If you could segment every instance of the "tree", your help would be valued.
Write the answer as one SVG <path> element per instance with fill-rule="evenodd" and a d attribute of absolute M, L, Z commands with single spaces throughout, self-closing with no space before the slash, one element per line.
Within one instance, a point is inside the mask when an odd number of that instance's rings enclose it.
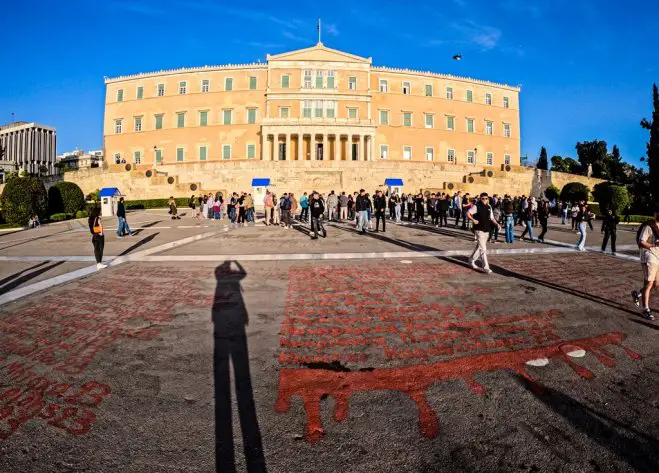
<path fill-rule="evenodd" d="M 587 201 L 589 196 L 590 190 L 587 186 L 581 183 L 577 182 L 573 182 L 565 185 L 560 193 L 560 199 L 563 201 L 570 202 Z"/>
<path fill-rule="evenodd" d="M 553 185 L 549 185 L 545 190 L 544 193 L 545 197 L 550 201 L 558 199 L 560 195 L 560 189 Z"/>
<path fill-rule="evenodd" d="M 592 165 L 592 176 L 598 178 L 602 177 L 602 173 L 607 154 L 607 146 L 606 141 L 594 140 L 592 141 L 578 142 L 575 147 L 577 152 L 579 162 L 581 165 L 584 174 L 586 174 L 589 165 Z"/>
<path fill-rule="evenodd" d="M 48 189 L 48 194 L 49 214 L 63 213 L 74 214 L 78 211 L 83 209 L 85 205 L 85 198 L 83 193 L 79 186 L 72 182 L 59 182 Z"/>
<path fill-rule="evenodd" d="M 620 183 L 624 183 L 624 164 L 622 160 L 618 146 L 614 145 L 611 153 L 607 155 L 606 162 L 606 175 L 602 176 L 614 182 Z"/>
<path fill-rule="evenodd" d="M 647 144 L 647 158 L 649 179 L 652 196 L 655 201 L 659 201 L 659 93 L 656 82 L 653 86 L 653 106 L 652 121 L 650 122 L 645 118 L 642 119 L 641 126 L 650 131 L 650 138 Z"/>
<path fill-rule="evenodd" d="M 619 215 L 631 202 L 631 198 L 626 187 L 612 184 L 608 182 L 603 182 L 594 186 L 593 191 L 593 198 L 600 204 L 600 208 L 603 213 L 606 209 L 610 209 Z"/>
<path fill-rule="evenodd" d="M 548 163 L 547 152 L 544 146 L 541 147 L 540 155 L 536 164 L 536 168 L 539 169 L 547 170 L 548 168 Z"/>
<path fill-rule="evenodd" d="M 36 178 L 31 176 L 24 177 L 14 177 L 7 182 L 0 197 L 0 205 L 3 210 L 3 216 L 9 223 L 21 225 L 26 225 L 31 217 L 36 214 L 41 221 L 47 217 L 47 195 L 43 183 Z"/>
<path fill-rule="evenodd" d="M 581 166 L 577 161 L 572 158 L 568 157 L 564 158 L 560 156 L 556 155 L 551 158 L 552 167 L 552 171 L 562 172 L 576 174 L 581 174 Z"/>

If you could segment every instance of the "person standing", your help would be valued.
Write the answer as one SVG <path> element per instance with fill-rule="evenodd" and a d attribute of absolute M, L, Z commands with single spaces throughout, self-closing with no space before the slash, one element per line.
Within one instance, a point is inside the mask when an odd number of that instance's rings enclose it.
<path fill-rule="evenodd" d="M 88 219 L 88 224 L 92 237 L 92 244 L 93 244 L 95 260 L 97 264 L 97 269 L 103 269 L 107 267 L 102 261 L 104 249 L 104 236 L 101 216 L 100 215 L 100 207 L 94 207 Z"/>
<path fill-rule="evenodd" d="M 281 211 L 280 207 L 281 199 L 278 199 L 276 195 L 274 194 L 272 195 L 273 201 L 273 214 L 272 221 L 273 225 L 279 225 L 280 223 L 280 219 Z"/>
<path fill-rule="evenodd" d="M 245 195 L 244 204 L 246 215 L 247 224 L 248 223 L 254 223 L 254 200 L 251 194 L 250 195 L 249 193 Z"/>
<path fill-rule="evenodd" d="M 527 198 L 526 206 L 523 205 L 522 216 L 523 221 L 526 226 L 521 236 L 520 235 L 520 240 L 524 240 L 524 236 L 528 233 L 530 241 L 533 243 L 535 243 L 532 226 L 533 222 L 533 209 L 532 205 L 531 198 Z"/>
<path fill-rule="evenodd" d="M 333 189 L 328 196 L 326 201 L 327 205 L 328 221 L 336 221 L 336 213 L 338 205 L 338 198 Z"/>
<path fill-rule="evenodd" d="M 481 193 L 478 203 L 470 208 L 465 216 L 472 222 L 475 233 L 477 244 L 469 260 L 471 267 L 477 270 L 476 257 L 477 253 L 482 262 L 482 270 L 488 274 L 492 272 L 487 259 L 487 242 L 491 226 L 496 225 L 500 229 L 500 225 L 494 218 L 487 193 Z"/>
<path fill-rule="evenodd" d="M 291 207 L 289 219 L 290 219 L 291 225 L 295 222 L 295 215 L 297 211 L 298 205 L 298 203 L 295 197 L 293 192 L 289 193 L 289 195 L 291 203 Z"/>
<path fill-rule="evenodd" d="M 386 208 L 387 206 L 386 199 L 383 195 L 382 191 L 378 190 L 373 200 L 373 204 L 375 211 L 376 223 L 376 227 L 375 231 L 379 233 L 379 229 L 380 219 L 382 222 L 382 231 L 385 232 L 386 218 Z"/>
<path fill-rule="evenodd" d="M 419 220 L 421 220 L 421 223 L 425 224 L 424 213 L 424 206 L 425 200 L 423 194 L 419 192 L 414 200 L 415 205 L 416 223 L 419 223 Z"/>
<path fill-rule="evenodd" d="M 414 197 L 410 192 L 407 196 L 407 204 L 408 218 L 408 222 L 411 222 L 413 217 L 415 205 L 415 201 Z"/>
<path fill-rule="evenodd" d="M 397 193 L 394 193 L 392 197 L 391 198 L 394 208 L 395 222 L 400 224 L 401 220 L 401 200 Z"/>
<path fill-rule="evenodd" d="M 656 202 L 654 210 L 654 220 L 648 221 L 642 224 L 637 233 L 637 241 L 640 251 L 640 256 L 643 273 L 644 287 L 639 291 L 632 291 L 632 297 L 637 307 L 643 302 L 643 309 L 642 316 L 648 320 L 656 320 L 649 307 L 650 299 L 650 295 L 653 288 L 659 289 L 659 202 Z"/>
<path fill-rule="evenodd" d="M 463 198 L 461 202 L 461 212 L 463 221 L 462 226 L 462 230 L 467 230 L 467 222 L 472 220 L 467 218 L 467 212 L 471 209 L 472 205 L 470 199 L 470 194 L 466 193 Z"/>
<path fill-rule="evenodd" d="M 300 201 L 301 213 L 299 219 L 302 222 L 309 220 L 308 216 L 309 210 L 309 199 L 306 191 L 300 199 Z"/>
<path fill-rule="evenodd" d="M 573 204 L 570 210 L 571 220 L 571 227 L 572 231 L 577 231 L 578 234 L 577 225 L 577 216 L 579 213 L 579 208 L 580 207 L 575 204 Z"/>
<path fill-rule="evenodd" d="M 543 201 L 539 204 L 538 211 L 538 219 L 542 229 L 542 231 L 538 238 L 538 240 L 544 243 L 544 237 L 547 232 L 548 226 L 548 220 L 550 212 L 549 205 L 547 201 Z"/>
<path fill-rule="evenodd" d="M 605 252 L 609 238 L 611 241 L 611 246 L 612 254 L 615 255 L 616 251 L 617 224 L 619 223 L 619 218 L 611 209 L 607 209 L 607 210 L 603 219 L 601 231 L 604 235 L 602 246 L 602 252 Z"/>
<path fill-rule="evenodd" d="M 347 210 L 348 208 L 348 220 L 353 220 L 354 218 L 354 199 L 351 193 L 348 196 Z"/>
<path fill-rule="evenodd" d="M 284 228 L 287 229 L 291 228 L 291 220 L 290 216 L 291 216 L 292 203 L 290 198 L 288 194 L 284 193 L 282 198 L 280 202 L 281 215 L 281 219 L 283 223 Z"/>
<path fill-rule="evenodd" d="M 196 203 L 196 199 L 193 193 L 188 203 L 188 206 L 191 210 L 191 218 L 195 219 L 197 218 Z"/>
<path fill-rule="evenodd" d="M 339 221 L 347 220 L 348 216 L 348 198 L 345 193 L 345 191 L 344 190 L 339 198 Z"/>
<path fill-rule="evenodd" d="M 120 196 L 119 202 L 117 208 L 118 226 L 117 230 L 117 234 L 119 238 L 124 238 L 124 236 L 132 236 L 132 232 L 127 222 L 126 217 L 126 212 L 124 198 Z"/>
<path fill-rule="evenodd" d="M 563 201 L 561 201 L 561 220 L 562 218 L 561 224 L 564 225 L 566 224 L 568 213 L 568 206 L 567 202 Z"/>
<path fill-rule="evenodd" d="M 502 207 L 502 211 L 504 220 L 505 228 L 505 242 L 510 244 L 514 243 L 514 226 L 515 222 L 514 203 L 509 195 L 505 195 L 503 200 Z"/>
<path fill-rule="evenodd" d="M 177 213 L 177 205 L 175 200 L 173 196 L 170 196 L 168 203 L 169 209 L 169 213 L 172 217 L 170 218 L 173 220 L 180 220 L 180 218 Z"/>
<path fill-rule="evenodd" d="M 437 227 L 439 226 L 438 201 L 436 194 L 432 193 L 431 192 L 430 197 L 427 201 L 427 208 L 429 216 L 431 220 L 431 224 Z"/>
<path fill-rule="evenodd" d="M 578 251 L 585 251 L 585 245 L 587 232 L 586 227 L 586 214 L 587 210 L 585 205 L 580 204 L 578 207 L 577 215 L 575 219 L 576 224 L 580 237 L 577 247 Z"/>
<path fill-rule="evenodd" d="M 453 198 L 453 205 L 455 216 L 455 225 L 453 226 L 457 227 L 459 224 L 460 219 L 462 215 L 462 200 L 461 191 L 458 191 Z"/>
<path fill-rule="evenodd" d="M 366 234 L 366 227 L 368 223 L 368 213 L 372 206 L 371 202 L 366 194 L 364 189 L 360 189 L 359 195 L 357 197 L 355 204 L 357 214 L 358 218 L 358 229 L 362 235 Z"/>
<path fill-rule="evenodd" d="M 321 219 L 324 213 L 324 205 L 318 193 L 314 191 L 309 202 L 310 213 L 311 219 L 311 230 L 313 234 L 310 239 L 318 239 L 318 232 L 322 229 L 324 239 L 327 235 L 326 229 L 322 226 Z"/>
<path fill-rule="evenodd" d="M 272 193 L 268 190 L 266 190 L 266 194 L 264 198 L 265 224 L 267 226 L 271 225 L 273 220 L 274 206 L 274 200 L 273 202 L 274 197 Z"/>
<path fill-rule="evenodd" d="M 501 214 L 501 200 L 494 201 L 494 198 L 492 205 L 491 203 L 492 213 L 494 218 L 496 222 L 500 222 Z M 490 228 L 488 239 L 488 242 L 498 243 L 499 229 L 501 227 L 492 225 Z"/>
<path fill-rule="evenodd" d="M 450 204 L 450 198 L 448 194 L 442 193 L 441 197 L 438 203 L 439 223 L 440 227 L 444 226 L 444 227 L 448 226 L 447 219 L 447 214 L 449 210 Z"/>

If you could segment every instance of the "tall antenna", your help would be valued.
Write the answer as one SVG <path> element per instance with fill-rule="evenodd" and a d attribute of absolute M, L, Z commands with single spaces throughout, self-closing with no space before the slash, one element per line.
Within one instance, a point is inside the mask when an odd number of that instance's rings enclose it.
<path fill-rule="evenodd" d="M 318 18 L 317 30 L 318 34 L 318 43 L 321 44 L 321 20 L 322 19 Z"/>

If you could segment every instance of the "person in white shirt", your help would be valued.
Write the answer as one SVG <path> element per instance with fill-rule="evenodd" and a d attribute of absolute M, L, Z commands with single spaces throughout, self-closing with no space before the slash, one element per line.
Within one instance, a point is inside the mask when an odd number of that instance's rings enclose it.
<path fill-rule="evenodd" d="M 656 320 L 649 307 L 650 295 L 653 287 L 659 290 L 659 203 L 656 203 L 654 211 L 654 220 L 643 224 L 639 229 L 637 242 L 640 250 L 640 257 L 644 278 L 644 287 L 639 291 L 633 291 L 632 295 L 635 305 L 640 306 L 641 301 L 643 304 L 643 309 L 642 316 L 649 320 Z"/>

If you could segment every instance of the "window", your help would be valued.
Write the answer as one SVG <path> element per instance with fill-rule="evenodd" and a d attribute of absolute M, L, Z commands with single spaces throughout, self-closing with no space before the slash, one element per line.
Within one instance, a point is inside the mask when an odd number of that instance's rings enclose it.
<path fill-rule="evenodd" d="M 232 123 L 232 110 L 230 109 L 226 109 L 228 110 L 223 110 L 223 124 L 226 125 L 231 125 Z"/>
<path fill-rule="evenodd" d="M 163 125 L 163 115 L 161 114 L 157 115 L 155 115 L 155 129 L 162 129 Z"/>
<path fill-rule="evenodd" d="M 251 108 L 247 110 L 247 123 L 250 124 L 255 124 L 256 122 L 256 109 L 252 108 Z"/>
<path fill-rule="evenodd" d="M 134 120 L 134 130 L 135 132 L 139 132 L 142 131 L 142 117 L 135 117 Z"/>
<path fill-rule="evenodd" d="M 185 81 L 180 81 L 179 84 L 179 94 L 181 94 L 182 95 L 187 93 L 187 82 Z"/>
<path fill-rule="evenodd" d="M 335 118 L 335 102 L 333 101 L 327 101 L 326 104 L 326 117 L 329 118 Z"/>
<path fill-rule="evenodd" d="M 486 134 L 489 135 L 493 135 L 493 122 L 490 121 L 486 121 Z"/>
<path fill-rule="evenodd" d="M 225 159 L 226 160 L 231 158 L 231 145 L 223 145 L 222 155 L 223 159 Z"/>
<path fill-rule="evenodd" d="M 305 70 L 304 73 L 304 88 L 311 88 L 311 79 L 312 71 L 310 70 Z"/>
<path fill-rule="evenodd" d="M 121 119 L 117 119 L 116 121 L 115 119 L 115 134 L 121 134 L 122 132 L 122 121 Z"/>
<path fill-rule="evenodd" d="M 316 71 L 315 88 L 323 88 L 323 72 L 322 70 L 318 70 Z"/>
<path fill-rule="evenodd" d="M 509 154 L 505 154 L 507 155 L 504 155 L 504 164 L 506 165 L 510 165 L 511 161 L 511 156 Z"/>
<path fill-rule="evenodd" d="M 303 117 L 306 118 L 311 118 L 312 114 L 312 101 L 310 100 L 305 100 L 303 103 Z"/>
<path fill-rule="evenodd" d="M 156 164 L 162 164 L 162 150 L 160 149 L 156 149 L 155 152 L 155 160 Z"/>
<path fill-rule="evenodd" d="M 388 91 L 388 84 L 387 80 L 381 79 L 380 78 L 379 85 L 379 91 L 385 93 Z"/>
<path fill-rule="evenodd" d="M 402 85 L 402 93 L 405 95 L 409 95 L 411 92 L 411 86 L 409 82 L 403 82 Z"/>
<path fill-rule="evenodd" d="M 199 149 L 199 160 L 202 161 L 206 161 L 207 159 L 207 146 L 200 146 Z"/>
<path fill-rule="evenodd" d="M 136 97 L 139 101 L 139 99 L 143 99 L 143 86 L 138 86 L 137 89 Z"/>
<path fill-rule="evenodd" d="M 199 125 L 202 126 L 207 126 L 208 122 L 208 111 L 200 111 L 199 114 Z"/>
<path fill-rule="evenodd" d="M 348 109 L 348 118 L 353 119 L 357 119 L 358 117 L 358 109 L 356 108 L 351 108 L 353 107 L 349 108 Z"/>
<path fill-rule="evenodd" d="M 384 144 L 381 144 L 380 147 L 380 155 L 381 159 L 386 159 L 388 156 L 388 145 Z"/>
<path fill-rule="evenodd" d="M 184 148 L 180 147 L 176 149 L 176 158 L 177 162 L 183 162 L 184 160 Z"/>
<path fill-rule="evenodd" d="M 511 131 L 510 124 L 505 124 L 503 125 L 504 129 L 504 136 L 509 138 L 510 136 L 511 138 Z"/>
<path fill-rule="evenodd" d="M 412 154 L 412 147 L 410 146 L 404 146 L 403 149 L 403 159 L 406 160 L 411 160 Z"/>
<path fill-rule="evenodd" d="M 466 93 L 466 101 L 469 102 L 473 102 L 473 91 L 471 90 L 467 90 Z"/>
<path fill-rule="evenodd" d="M 425 128 L 434 128 L 434 115 L 432 114 L 425 114 Z"/>
<path fill-rule="evenodd" d="M 248 144 L 247 147 L 247 158 L 255 158 L 256 156 L 256 145 L 254 144 Z"/>
<path fill-rule="evenodd" d="M 253 76 L 250 76 L 249 79 L 249 89 L 252 90 L 256 90 L 257 86 L 257 77 Z"/>
<path fill-rule="evenodd" d="M 315 111 L 314 115 L 316 118 L 320 118 L 323 117 L 323 101 L 321 100 L 317 100 L 315 103 Z"/>
<path fill-rule="evenodd" d="M 474 120 L 472 119 L 466 119 L 466 124 L 467 132 L 470 133 L 474 133 Z"/>
<path fill-rule="evenodd" d="M 117 92 L 117 96 L 116 101 L 118 102 L 122 102 L 123 100 L 124 93 L 123 89 L 118 89 Z"/>
<path fill-rule="evenodd" d="M 356 90 L 357 80 L 358 79 L 354 76 L 352 76 L 348 78 L 349 88 L 351 90 Z"/>
<path fill-rule="evenodd" d="M 327 72 L 327 88 L 334 88 L 335 86 L 335 72 L 332 70 L 331 70 Z"/>
<path fill-rule="evenodd" d="M 381 110 L 379 114 L 380 116 L 380 125 L 388 125 L 389 123 L 389 112 L 384 110 Z"/>
<path fill-rule="evenodd" d="M 475 151 L 471 150 L 469 151 L 467 151 L 467 164 L 476 164 L 475 155 Z"/>
<path fill-rule="evenodd" d="M 177 127 L 179 128 L 183 128 L 185 125 L 185 113 L 183 112 L 178 112 L 177 115 Z"/>
<path fill-rule="evenodd" d="M 455 130 L 455 117 L 451 116 L 447 116 L 447 130 Z"/>
<path fill-rule="evenodd" d="M 225 91 L 231 91 L 233 88 L 233 79 L 230 77 L 226 77 L 225 80 Z"/>
<path fill-rule="evenodd" d="M 201 90 L 204 94 L 205 93 L 209 92 L 210 85 L 210 81 L 207 79 L 203 79 L 201 85 Z"/>
<path fill-rule="evenodd" d="M 450 100 L 454 99 L 453 98 L 453 91 L 452 87 L 447 87 L 446 90 L 446 98 Z"/>
<path fill-rule="evenodd" d="M 282 75 L 281 78 L 281 88 L 289 88 L 290 82 L 290 75 Z"/>
<path fill-rule="evenodd" d="M 165 85 L 163 84 L 158 84 L 157 87 L 157 96 L 161 97 L 164 96 L 165 92 Z"/>
<path fill-rule="evenodd" d="M 433 161 L 434 155 L 434 149 L 431 147 L 426 147 L 426 160 L 429 161 Z"/>
<path fill-rule="evenodd" d="M 425 87 L 425 96 L 432 96 L 433 94 L 433 88 L 432 84 L 426 84 Z"/>
<path fill-rule="evenodd" d="M 492 152 L 488 152 L 487 154 L 486 152 L 486 165 L 488 166 L 492 166 L 493 164 L 493 154 Z"/>
<path fill-rule="evenodd" d="M 287 107 L 281 107 L 279 111 L 280 112 L 279 114 L 280 118 L 289 118 L 289 108 Z"/>
<path fill-rule="evenodd" d="M 455 163 L 455 151 L 452 149 L 448 149 L 447 152 L 447 161 L 450 163 Z"/>
<path fill-rule="evenodd" d="M 141 151 L 135 151 L 134 154 L 134 163 L 137 164 L 141 164 Z"/>
<path fill-rule="evenodd" d="M 507 109 L 508 107 L 509 109 L 509 97 L 503 97 L 503 107 Z"/>
<path fill-rule="evenodd" d="M 412 123 L 412 113 L 410 112 L 404 112 L 403 115 L 403 126 L 407 127 L 411 127 Z"/>
<path fill-rule="evenodd" d="M 485 104 L 488 105 L 492 105 L 492 95 L 490 93 L 486 93 L 485 96 Z"/>

